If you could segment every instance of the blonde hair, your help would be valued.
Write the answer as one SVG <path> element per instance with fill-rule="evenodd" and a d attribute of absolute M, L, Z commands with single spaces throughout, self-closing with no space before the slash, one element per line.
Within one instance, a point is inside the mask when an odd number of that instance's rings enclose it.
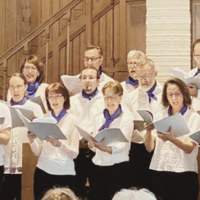
<path fill-rule="evenodd" d="M 41 200 L 78 200 L 78 199 L 74 193 L 73 193 L 71 189 L 67 188 L 55 188 L 48 190 L 45 194 Z"/>
<path fill-rule="evenodd" d="M 129 51 L 127 55 L 127 59 L 134 59 L 137 63 L 137 65 L 144 65 L 144 64 L 146 61 L 146 56 L 142 51 L 136 50 L 132 50 L 130 51 Z"/>
<path fill-rule="evenodd" d="M 110 81 L 106 83 L 102 89 L 102 92 L 105 96 L 105 92 L 108 88 L 109 89 L 112 91 L 113 91 L 113 93 L 118 95 L 121 96 L 123 95 L 123 89 L 121 85 L 118 81 Z"/>

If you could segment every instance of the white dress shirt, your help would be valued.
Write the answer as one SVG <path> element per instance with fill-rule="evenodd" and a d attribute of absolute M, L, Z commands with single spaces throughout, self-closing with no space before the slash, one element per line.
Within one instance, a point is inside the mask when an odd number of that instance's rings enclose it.
<path fill-rule="evenodd" d="M 22 172 L 21 170 L 17 170 L 22 167 L 22 147 L 23 143 L 28 143 L 28 136 L 27 138 L 28 129 L 25 127 L 14 127 L 16 128 L 12 128 L 11 131 L 9 143 L 5 146 L 5 169 L 4 173 L 9 174 L 9 173 L 16 174 L 21 174 Z M 43 113 L 40 106 L 39 105 L 28 100 L 22 105 L 16 105 L 11 107 L 13 107 L 26 109 L 34 112 L 35 117 L 42 117 L 43 115 Z M 16 170 L 15 170 L 11 172 L 12 168 L 15 168 Z"/>
<path fill-rule="evenodd" d="M 74 125 L 74 120 L 71 114 L 67 112 L 66 114 L 57 125 L 58 125 L 67 139 L 65 140 L 58 140 L 61 142 L 61 146 L 59 147 L 54 146 L 49 142 L 45 140 L 41 141 L 37 138 L 34 141 L 31 145 L 31 148 L 35 155 L 39 157 L 38 160 L 37 167 L 46 172 L 50 174 L 59 175 L 75 175 L 75 170 L 73 158 L 74 160 L 77 156 L 79 151 L 79 135 Z"/>
<path fill-rule="evenodd" d="M 110 124 L 109 128 L 117 128 L 121 129 L 122 132 L 129 142 L 114 142 L 108 145 L 112 148 L 112 154 L 107 153 L 100 150 L 96 148 L 96 150 L 95 148 L 96 153 L 92 160 L 95 165 L 104 166 L 110 166 L 119 163 L 124 162 L 129 160 L 129 154 L 131 138 L 133 130 L 134 124 L 133 126 L 133 121 L 132 114 L 127 111 L 123 113 Z M 94 120 L 95 127 L 94 136 L 98 133 L 99 128 L 104 124 L 105 120 L 103 113 L 97 115 Z"/>
<path fill-rule="evenodd" d="M 104 105 L 104 101 L 102 93 L 98 92 L 91 100 L 88 99 L 83 97 L 81 92 L 75 95 L 70 98 L 70 112 L 73 114 L 77 124 L 89 133 L 93 131 L 93 122 L 92 122 L 94 118 L 98 113 L 102 113 L 105 106 Z"/>
<path fill-rule="evenodd" d="M 151 161 L 150 168 L 151 169 L 157 171 L 161 171 L 180 172 L 184 172 L 189 171 L 196 172 L 198 171 L 197 160 L 198 149 L 198 145 L 197 144 L 191 153 L 186 153 L 181 149 L 176 146 L 176 145 L 169 141 L 164 141 L 156 136 L 156 143 L 154 153 Z M 183 116 L 187 124 L 190 129 L 190 133 L 192 133 L 198 130 L 200 130 L 200 117 L 197 113 L 192 111 L 189 108 Z M 185 135 L 178 138 L 185 140 L 189 140 L 189 136 Z M 168 114 L 166 110 L 164 114 L 163 112 L 163 117 L 167 116 Z"/>
<path fill-rule="evenodd" d="M 8 128 L 11 128 L 11 117 L 10 110 L 7 104 L 6 106 L 6 103 L 0 102 L 0 117 L 3 117 L 4 119 L 4 120 L 3 124 L 0 124 L 0 130 Z M 5 155 L 5 146 L 4 144 L 0 144 L 0 166 L 4 165 Z"/>

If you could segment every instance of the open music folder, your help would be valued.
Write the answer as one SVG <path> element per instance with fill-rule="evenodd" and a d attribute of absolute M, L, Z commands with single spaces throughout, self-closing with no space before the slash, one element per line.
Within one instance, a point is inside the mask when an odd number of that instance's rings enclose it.
<path fill-rule="evenodd" d="M 78 130 L 80 135 L 89 142 L 101 142 L 105 144 L 106 145 L 116 142 L 128 142 L 128 140 L 124 135 L 120 129 L 116 128 L 107 128 L 102 130 L 94 137 L 89 133 L 82 128 L 76 125 L 77 130 Z"/>
<path fill-rule="evenodd" d="M 195 141 L 199 144 L 200 144 L 200 130 L 198 131 L 197 131 L 189 135 L 189 137 Z"/>
<path fill-rule="evenodd" d="M 82 88 L 81 86 L 81 82 L 78 76 L 76 75 L 61 75 L 61 78 L 62 82 L 67 89 L 68 89 L 70 93 L 75 94 L 81 92 Z"/>
<path fill-rule="evenodd" d="M 154 128 L 159 132 L 161 133 L 165 133 L 169 131 L 169 130 L 177 137 L 185 135 L 189 133 L 190 131 L 184 118 L 180 113 L 175 114 L 164 118 L 157 121 L 153 121 L 153 115 L 149 112 L 151 111 L 141 110 L 140 111 L 136 111 L 140 114 L 144 121 L 145 122 L 148 124 L 153 124 Z"/>
<path fill-rule="evenodd" d="M 37 97 L 31 97 L 29 100 L 39 105 L 41 108 L 44 114 L 45 112 L 46 114 L 46 110 L 44 105 L 40 96 L 35 96 Z"/>
<path fill-rule="evenodd" d="M 39 119 L 34 121 L 34 120 L 32 121 L 28 119 L 18 110 L 18 115 L 30 132 L 34 133 L 36 136 L 42 140 L 44 140 L 48 138 L 48 137 L 52 137 L 58 139 L 66 139 L 66 138 L 62 131 L 57 125 L 55 122 L 47 121 L 42 119 L 42 117 L 40 121 Z"/>
<path fill-rule="evenodd" d="M 35 116 L 33 112 L 33 111 L 26 109 L 18 107 L 10 107 L 11 118 L 12 122 L 12 128 L 19 127 L 23 127 L 24 125 L 23 121 L 22 120 L 19 116 L 17 110 L 19 110 L 27 119 L 32 120 L 36 117 Z"/>

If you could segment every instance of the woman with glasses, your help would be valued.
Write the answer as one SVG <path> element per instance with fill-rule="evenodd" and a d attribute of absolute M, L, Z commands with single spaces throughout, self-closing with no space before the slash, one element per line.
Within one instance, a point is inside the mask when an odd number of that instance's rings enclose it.
<path fill-rule="evenodd" d="M 24 76 L 26 80 L 27 84 L 26 96 L 29 98 L 36 97 L 40 96 L 45 109 L 47 112 L 47 107 L 45 97 L 45 90 L 48 85 L 49 84 L 43 83 L 44 76 L 43 67 L 44 67 L 43 63 L 39 61 L 38 57 L 35 55 L 31 55 L 25 59 L 21 67 L 20 71 Z M 7 98 L 8 102 L 10 99 L 10 91 L 8 91 Z"/>
<path fill-rule="evenodd" d="M 92 160 L 94 164 L 93 176 L 94 180 L 91 186 L 91 199 L 100 200 L 107 200 L 111 199 L 115 192 L 120 189 L 128 186 L 128 180 L 129 158 L 129 154 L 131 137 L 133 129 L 133 120 L 132 115 L 121 106 L 121 101 L 123 93 L 123 89 L 120 83 L 116 81 L 110 81 L 104 86 L 102 90 L 105 104 L 105 108 L 102 113 L 98 114 L 94 119 L 94 136 L 100 131 L 109 128 L 119 128 L 124 136 L 127 140 L 127 142 L 113 142 L 107 145 L 102 142 L 95 142 L 89 143 L 90 147 L 95 151 L 95 155 Z"/>
<path fill-rule="evenodd" d="M 23 125 L 15 127 L 13 122 L 12 125 L 9 143 L 5 147 L 5 154 L 4 175 L 3 188 L 1 196 L 2 199 L 11 200 L 21 200 L 21 190 L 22 162 L 22 147 L 23 143 L 28 143 L 28 139 L 27 135 L 28 131 Z M 11 99 L 8 103 L 11 108 L 20 108 L 32 111 L 35 117 L 42 117 L 43 113 L 39 105 L 28 100 L 25 95 L 26 93 L 27 85 L 26 80 L 23 74 L 18 73 L 14 73 L 11 77 L 9 81 L 9 88 Z M 13 112 L 10 113 L 13 114 Z"/>
<path fill-rule="evenodd" d="M 198 180 L 197 175 L 198 171 L 197 160 L 198 149 L 198 145 L 187 136 L 189 135 L 184 135 L 179 137 L 175 137 L 173 132 L 169 131 L 166 133 L 162 133 L 152 134 L 151 128 L 148 128 L 146 133 L 145 144 L 146 148 L 149 152 L 154 151 L 150 166 L 151 174 L 151 185 L 153 192 L 157 194 L 163 198 L 163 200 L 175 200 L 180 199 L 182 200 L 197 199 L 198 193 Z M 167 81 L 164 85 L 162 97 L 162 103 L 165 108 L 165 110 L 162 114 L 161 118 L 173 115 L 179 113 L 183 116 L 189 128 L 191 133 L 200 130 L 200 116 L 196 113 L 190 108 L 191 103 L 191 99 L 186 85 L 179 79 L 174 78 Z"/>
<path fill-rule="evenodd" d="M 66 88 L 62 84 L 58 83 L 52 83 L 47 87 L 46 92 L 47 105 L 49 110 L 48 116 L 54 118 L 57 122 L 57 124 L 60 128 L 67 139 L 62 140 L 51 137 L 49 137 L 45 140 L 41 141 L 32 134 L 29 135 L 32 150 L 34 154 L 38 156 L 38 160 L 34 175 L 34 191 L 35 199 L 38 200 L 42 197 L 47 190 L 56 186 L 65 187 L 67 186 L 74 190 L 75 186 L 75 174 L 74 159 L 78 156 L 79 139 L 79 135 L 76 130 L 74 126 L 74 121 L 71 114 L 68 112 L 69 106 L 70 108 L 69 94 Z"/>

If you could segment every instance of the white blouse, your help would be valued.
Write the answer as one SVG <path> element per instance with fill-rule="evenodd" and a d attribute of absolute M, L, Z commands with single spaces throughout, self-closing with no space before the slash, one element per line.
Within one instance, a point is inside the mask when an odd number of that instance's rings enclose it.
<path fill-rule="evenodd" d="M 127 111 L 123 113 L 110 124 L 109 128 L 117 128 L 121 129 L 122 132 L 129 142 L 115 142 L 108 145 L 112 148 L 112 154 L 107 153 L 100 150 L 96 148 L 96 150 L 95 148 L 96 153 L 92 160 L 95 165 L 104 166 L 110 166 L 119 163 L 124 162 L 129 160 L 129 154 L 131 138 L 133 130 L 134 124 L 133 126 L 133 121 L 132 114 Z M 105 120 L 103 113 L 101 113 L 95 117 L 95 121 L 94 122 L 95 126 L 94 137 L 98 132 L 99 128 L 104 124 Z"/>
<path fill-rule="evenodd" d="M 0 129 L 3 130 L 1 129 L 11 128 L 11 117 L 10 110 L 8 106 L 8 105 L 5 104 L 7 103 L 0 102 L 0 117 L 3 117 L 4 119 L 4 120 L 3 124 L 0 124 Z M 0 166 L 4 165 L 5 155 L 5 146 L 4 144 L 0 144 Z"/>
<path fill-rule="evenodd" d="M 41 169 L 50 174 L 59 175 L 75 175 L 75 170 L 73 158 L 74 160 L 77 156 L 79 151 L 79 135 L 74 125 L 74 120 L 71 114 L 67 113 L 61 120 L 58 124 L 58 125 L 67 139 L 65 140 L 58 140 L 62 143 L 60 147 L 56 147 L 52 145 L 52 144 L 45 140 L 41 141 L 37 138 L 34 141 L 31 145 L 31 148 L 35 155 L 39 157 L 38 160 L 37 167 Z"/>
<path fill-rule="evenodd" d="M 156 136 L 156 143 L 154 153 L 151 161 L 150 168 L 150 169 L 158 171 L 182 172 L 190 171 L 194 172 L 198 172 L 197 159 L 198 150 L 198 146 L 197 144 L 191 153 L 186 153 L 181 149 L 176 146 L 176 145 L 169 141 L 164 141 Z M 192 111 L 189 108 L 183 116 L 184 117 L 187 124 L 190 129 L 190 133 L 192 133 L 198 130 L 200 130 L 200 117 L 197 113 Z M 189 139 L 187 135 L 183 135 L 185 136 L 178 137 L 184 139 L 182 140 L 187 140 Z M 163 114 L 163 116 L 167 116 L 167 111 Z"/>
<path fill-rule="evenodd" d="M 93 120 L 95 116 L 99 113 L 102 113 L 105 106 L 104 105 L 104 100 L 102 95 L 99 91 L 96 96 L 95 96 L 90 100 L 83 97 L 81 93 L 75 95 L 70 98 L 70 112 L 73 114 L 77 124 L 85 130 L 89 131 L 87 132 L 89 133 L 93 131 Z"/>
<path fill-rule="evenodd" d="M 12 169 L 10 168 L 16 168 L 16 170 L 11 173 L 13 174 L 19 174 L 23 173 L 19 170 L 17 169 L 22 168 L 22 147 L 23 143 L 28 143 L 28 136 L 27 138 L 28 129 L 25 127 L 16 127 L 11 129 L 11 133 L 9 142 L 5 147 L 5 169 L 4 173 L 8 174 L 12 172 L 11 171 Z M 43 115 L 43 113 L 40 106 L 39 105 L 28 100 L 27 100 L 24 105 L 16 105 L 11 107 L 22 108 L 32 111 L 34 112 L 35 117 L 42 117 Z"/>

